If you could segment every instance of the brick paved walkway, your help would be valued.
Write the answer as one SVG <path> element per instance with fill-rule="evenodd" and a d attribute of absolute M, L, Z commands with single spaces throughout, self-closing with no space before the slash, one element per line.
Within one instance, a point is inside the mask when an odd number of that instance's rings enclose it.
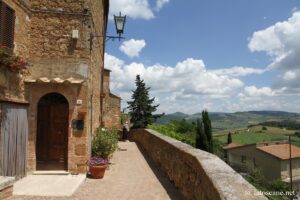
<path fill-rule="evenodd" d="M 78 200 L 87 200 L 91 199 L 104 200 L 166 200 L 170 199 L 177 200 L 181 200 L 182 197 L 172 184 L 156 169 L 154 165 L 147 157 L 145 158 L 135 143 L 131 142 L 120 142 L 119 144 L 120 150 L 116 152 L 112 160 L 112 165 L 106 173 L 104 178 L 99 180 L 93 179 L 87 179 L 85 182 L 72 197 L 40 197 L 18 196 L 14 196 L 8 200 L 64 200 L 62 199 L 71 200 L 71 199 Z"/>

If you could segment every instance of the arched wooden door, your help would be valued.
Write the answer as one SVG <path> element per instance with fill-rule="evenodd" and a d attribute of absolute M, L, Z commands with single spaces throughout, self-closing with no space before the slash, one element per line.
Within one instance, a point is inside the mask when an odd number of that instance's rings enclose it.
<path fill-rule="evenodd" d="M 37 170 L 67 170 L 68 150 L 68 127 L 69 105 L 67 99 L 63 95 L 56 93 L 50 93 L 40 98 L 38 105 L 37 134 L 36 146 Z"/>

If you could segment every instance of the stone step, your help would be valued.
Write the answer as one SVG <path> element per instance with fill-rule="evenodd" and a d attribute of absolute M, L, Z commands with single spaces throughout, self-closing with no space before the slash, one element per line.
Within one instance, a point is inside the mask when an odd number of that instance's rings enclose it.
<path fill-rule="evenodd" d="M 44 171 L 36 171 L 32 174 L 35 175 L 69 175 L 69 172 L 67 171 L 62 170 L 52 171 L 46 170 Z"/>

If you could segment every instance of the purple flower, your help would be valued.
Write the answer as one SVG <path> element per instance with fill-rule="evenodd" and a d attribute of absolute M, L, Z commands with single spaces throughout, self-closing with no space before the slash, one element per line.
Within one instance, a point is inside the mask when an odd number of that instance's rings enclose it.
<path fill-rule="evenodd" d="M 87 161 L 87 165 L 92 165 L 96 166 L 107 165 L 111 164 L 108 159 L 105 159 L 101 157 L 93 157 Z"/>

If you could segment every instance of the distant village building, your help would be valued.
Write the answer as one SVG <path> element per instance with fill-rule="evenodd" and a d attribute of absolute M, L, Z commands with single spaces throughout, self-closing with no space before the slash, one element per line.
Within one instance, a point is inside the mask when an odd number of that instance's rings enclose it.
<path fill-rule="evenodd" d="M 122 128 L 121 119 L 121 99 L 120 97 L 115 95 L 110 92 L 110 73 L 111 71 L 107 69 L 104 69 L 103 90 L 101 93 L 101 98 L 103 102 L 103 108 L 104 108 L 102 116 L 103 116 L 103 127 L 108 128 L 115 128 L 120 130 Z"/>
<path fill-rule="evenodd" d="M 280 179 L 288 183 L 290 182 L 289 173 L 290 169 L 289 162 L 290 157 L 289 144 L 285 141 L 281 142 L 269 142 L 257 144 L 245 145 L 241 145 L 232 143 L 224 147 L 228 163 L 234 168 L 238 168 L 246 164 L 251 164 L 255 167 L 261 169 L 266 179 L 271 181 L 273 180 Z M 300 192 L 300 148 L 291 144 L 292 173 L 293 189 Z"/>
<path fill-rule="evenodd" d="M 100 93 L 103 89 L 104 55 L 105 39 L 109 5 L 109 0 L 62 0 L 58 1 L 38 0 L 1 0 L 0 5 L 1 13 L 0 44 L 12 48 L 15 54 L 20 56 L 28 62 L 29 74 L 22 75 L 16 72 L 12 72 L 4 67 L 0 67 L 0 176 L 23 176 L 27 173 L 32 173 L 37 170 L 65 170 L 71 173 L 86 173 L 86 160 L 90 157 L 91 141 L 94 132 L 100 125 L 102 121 L 109 121 L 108 117 L 102 120 L 101 110 L 105 110 L 101 105 Z M 101 36 L 96 38 L 90 39 L 91 34 Z"/>

